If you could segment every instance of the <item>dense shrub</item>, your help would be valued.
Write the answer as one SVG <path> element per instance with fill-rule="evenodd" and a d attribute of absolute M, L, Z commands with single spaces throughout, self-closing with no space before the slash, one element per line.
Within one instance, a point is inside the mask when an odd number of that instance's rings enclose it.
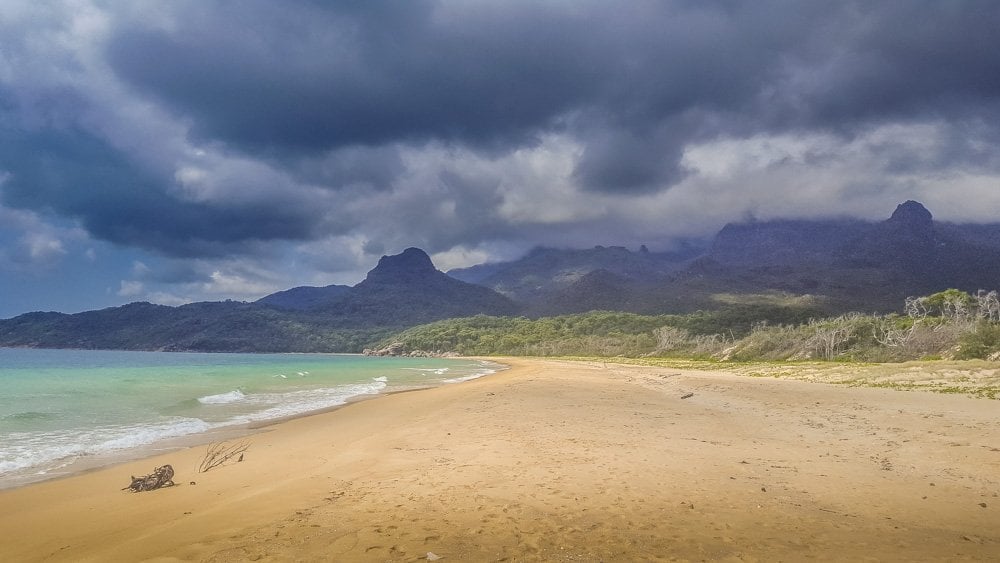
<path fill-rule="evenodd" d="M 960 336 L 956 357 L 960 359 L 983 359 L 993 357 L 1000 352 L 1000 324 L 982 321 L 972 331 L 966 332 Z"/>
<path fill-rule="evenodd" d="M 995 292 L 970 295 L 953 289 L 923 298 L 910 298 L 906 304 L 907 315 L 867 315 L 852 313 L 833 318 L 824 318 L 809 307 L 765 304 L 734 305 L 714 311 L 703 311 L 692 314 L 647 316 L 628 313 L 598 312 L 536 319 L 482 316 L 448 320 L 415 327 L 386 339 L 382 343 L 401 342 L 406 350 L 450 351 L 468 355 L 520 355 L 659 356 L 741 361 L 764 360 L 903 361 L 928 357 L 985 358 L 1000 354 L 1000 325 Z"/>

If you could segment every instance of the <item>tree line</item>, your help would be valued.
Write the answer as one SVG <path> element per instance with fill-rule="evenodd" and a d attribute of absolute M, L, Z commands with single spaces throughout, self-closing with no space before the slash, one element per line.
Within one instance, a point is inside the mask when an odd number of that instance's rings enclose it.
<path fill-rule="evenodd" d="M 679 357 L 727 361 L 790 360 L 871 361 L 879 362 L 942 358 L 959 359 L 1000 359 L 1000 301 L 996 291 L 971 293 L 950 289 L 929 295 L 907 298 L 900 313 L 880 314 L 849 313 L 833 317 L 823 315 L 820 309 L 806 305 L 735 303 L 716 310 L 683 315 L 646 315 L 604 311 L 540 318 L 479 316 L 445 320 L 411 328 L 384 339 L 381 344 L 401 343 L 404 351 L 451 352 L 466 355 Z"/>

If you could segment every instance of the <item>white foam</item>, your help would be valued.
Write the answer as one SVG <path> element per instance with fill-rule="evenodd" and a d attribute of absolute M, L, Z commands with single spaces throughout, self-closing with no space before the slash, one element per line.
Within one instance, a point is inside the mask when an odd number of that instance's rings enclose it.
<path fill-rule="evenodd" d="M 323 388 L 271 394 L 266 393 L 250 395 L 248 399 L 255 404 L 268 407 L 256 412 L 237 416 L 221 425 L 229 425 L 268 420 L 303 414 L 345 404 L 351 398 L 364 395 L 377 394 L 387 386 L 387 382 L 377 380 L 370 383 L 363 383 L 337 386 L 332 388 Z"/>
<path fill-rule="evenodd" d="M 199 403 L 210 405 L 227 404 L 242 401 L 246 399 L 246 395 L 241 390 L 235 390 L 229 392 L 201 397 L 197 399 Z"/>
<path fill-rule="evenodd" d="M 447 384 L 459 383 L 477 379 L 484 376 L 489 374 L 487 373 L 476 373 L 469 375 L 460 377 L 445 379 L 441 382 Z"/>
<path fill-rule="evenodd" d="M 442 383 L 448 384 L 459 383 L 477 379 L 484 376 L 495 373 L 504 367 L 500 364 L 496 364 L 484 362 L 480 364 L 481 366 L 480 371 L 464 376 L 452 378 L 442 380 Z"/>
<path fill-rule="evenodd" d="M 148 424 L 111 425 L 82 430 L 13 433 L 0 437 L 0 476 L 29 470 L 41 475 L 71 464 L 80 457 L 108 453 L 148 445 L 161 440 L 205 432 L 214 428 L 275 419 L 307 413 L 345 404 L 353 397 L 378 393 L 387 386 L 388 378 L 380 377 L 371 382 L 281 393 L 245 394 L 239 390 L 198 398 L 199 403 L 210 405 L 239 404 L 257 408 L 255 412 L 234 416 L 227 420 L 213 424 L 197 418 L 175 417 Z"/>
<path fill-rule="evenodd" d="M 212 425 L 200 419 L 194 418 L 179 418 L 169 421 L 157 423 L 136 425 L 115 430 L 121 435 L 98 442 L 93 448 L 94 452 L 99 453 L 145 445 L 164 439 L 200 433 L 211 429 Z"/>
<path fill-rule="evenodd" d="M 191 417 L 156 417 L 151 422 L 112 424 L 82 429 L 25 432 L 0 435 L 0 476 L 11 476 L 60 472 L 78 462 L 81 457 L 96 456 L 148 445 L 163 440 L 205 432 L 215 428 L 295 416 L 345 404 L 354 397 L 379 393 L 390 385 L 390 376 L 378 376 L 366 382 L 283 392 L 277 390 L 287 382 L 277 382 L 273 393 L 253 393 L 240 389 L 197 397 L 198 404 L 205 405 L 204 412 L 212 411 L 211 422 Z M 453 368 L 443 367 L 403 368 L 425 373 L 428 379 L 441 383 L 456 383 L 484 376 L 503 368 L 500 364 L 484 363 L 468 364 Z M 309 375 L 307 371 L 287 371 L 272 377 L 285 379 L 291 374 Z M 445 380 L 446 374 L 456 376 Z"/>
<path fill-rule="evenodd" d="M 450 368 L 445 367 L 443 368 L 402 368 L 411 371 L 416 371 L 433 373 L 437 375 L 443 375 L 449 371 L 450 371 Z"/>
<path fill-rule="evenodd" d="M 68 465 L 77 457 L 101 454 L 150 444 L 160 440 L 204 432 L 212 426 L 201 419 L 177 417 L 155 423 L 118 426 L 104 426 L 86 430 L 71 430 L 47 432 L 13 433 L 9 435 L 10 443 L 0 444 L 0 475 L 30 468 L 38 468 L 38 473 L 43 474 L 54 469 Z"/>

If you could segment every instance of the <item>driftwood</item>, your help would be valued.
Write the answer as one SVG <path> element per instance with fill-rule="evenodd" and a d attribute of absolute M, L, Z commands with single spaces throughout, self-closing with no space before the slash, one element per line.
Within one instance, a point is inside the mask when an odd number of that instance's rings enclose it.
<path fill-rule="evenodd" d="M 205 472 L 235 458 L 239 462 L 243 461 L 244 454 L 251 444 L 247 441 L 241 441 L 234 444 L 228 444 L 224 442 L 213 443 L 209 445 L 206 454 L 198 468 L 198 472 Z"/>
<path fill-rule="evenodd" d="M 130 490 L 133 492 L 139 492 L 153 490 L 174 485 L 172 478 L 175 472 L 170 464 L 158 467 L 151 474 L 139 477 L 131 476 L 131 484 L 121 490 Z"/>

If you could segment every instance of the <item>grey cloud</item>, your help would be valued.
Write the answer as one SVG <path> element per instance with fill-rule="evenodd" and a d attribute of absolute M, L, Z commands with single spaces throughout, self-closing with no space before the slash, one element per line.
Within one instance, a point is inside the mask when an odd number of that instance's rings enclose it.
<path fill-rule="evenodd" d="M 204 283 L 210 281 L 210 271 L 205 271 L 204 267 L 198 262 L 185 260 L 170 260 L 158 264 L 153 268 L 143 268 L 138 271 L 133 271 L 132 278 L 140 281 L 171 285 L 176 284 Z"/>
<path fill-rule="evenodd" d="M 824 124 L 844 120 L 886 120 L 924 116 L 958 118 L 981 115 L 984 109 L 994 114 L 1000 107 L 1000 53 L 992 38 L 1000 22 L 1000 3 L 984 1 L 952 3 L 918 2 L 858 3 L 841 15 L 842 29 L 833 29 L 823 41 L 820 61 L 802 61 L 798 72 L 811 76 L 808 84 L 786 84 L 795 107 L 800 108 L 807 122 Z"/>
<path fill-rule="evenodd" d="M 8 206 L 76 218 L 94 237 L 125 245 L 132 245 L 179 256 L 218 255 L 238 249 L 240 245 L 268 239 L 309 239 L 313 229 L 322 212 L 290 202 L 286 207 L 260 203 L 224 205 L 185 201 L 171 195 L 167 182 L 132 162 L 123 154 L 99 138 L 80 130 L 45 130 L 32 133 L 0 129 L 0 167 L 9 174 L 0 189 L 3 203 Z"/>
<path fill-rule="evenodd" d="M 121 28 L 108 45 L 108 58 L 119 74 L 141 89 L 195 120 L 195 132 L 254 152 L 319 151 L 348 145 L 447 139 L 491 145 L 500 142 L 523 141 L 582 96 L 572 91 L 582 84 L 597 50 L 583 46 L 579 37 L 561 47 L 552 40 L 563 34 L 551 19 L 538 23 L 519 17 L 490 18 L 488 13 L 472 25 L 436 23 L 433 3 L 376 4 L 369 10 L 337 3 L 303 9 L 303 4 L 242 3 L 238 16 L 225 8 L 202 14 L 202 24 L 186 25 L 173 35 L 157 29 Z"/>
<path fill-rule="evenodd" d="M 379 191 L 389 190 L 393 183 L 405 170 L 405 166 L 400 157 L 398 147 L 394 145 L 372 147 L 364 146 L 349 146 L 333 150 L 322 156 L 304 158 L 292 166 L 292 170 L 297 180 L 306 183 L 338 188 L 345 187 L 357 187 Z M 280 162 L 274 164 L 281 166 Z"/>
<path fill-rule="evenodd" d="M 94 237 L 176 256 L 207 256 L 259 252 L 261 242 L 317 240 L 350 233 L 387 249 L 421 243 L 432 251 L 526 236 L 562 240 L 595 232 L 601 219 L 517 225 L 501 216 L 503 173 L 428 162 L 435 146 L 498 161 L 519 150 L 537 148 L 547 135 L 564 136 L 581 149 L 570 179 L 582 198 L 608 194 L 640 199 L 677 186 L 690 173 L 679 164 L 687 147 L 718 138 L 777 133 L 838 135 L 845 143 L 887 124 L 933 123 L 951 131 L 938 146 L 917 150 L 897 142 L 876 146 L 888 172 L 934 171 L 960 164 L 1000 170 L 994 147 L 1000 135 L 1000 54 L 992 37 L 1000 24 L 1000 5 L 994 2 L 780 2 L 603 1 L 474 3 L 422 0 L 406 2 L 208 2 L 191 0 L 160 4 L 154 16 L 111 7 L 110 34 L 98 50 L 127 91 L 190 126 L 187 148 L 204 147 L 215 157 L 262 162 L 291 178 L 289 184 L 255 185 L 259 197 L 238 201 L 183 199 L 168 175 L 185 160 L 172 154 L 157 172 L 146 163 L 157 160 L 146 147 L 117 144 L 85 108 L 103 102 L 65 85 L 0 91 L 0 166 L 11 175 L 0 188 L 4 204 L 77 218 Z M 257 179 L 256 169 L 231 172 L 230 193 Z M 70 55 L 51 65 L 83 75 L 87 71 Z M 10 49 L 21 54 L 32 45 L 20 28 Z M 337 189 L 312 201 L 303 186 Z M 537 177 L 531 189 L 547 191 L 546 179 Z"/>
<path fill-rule="evenodd" d="M 490 174 L 469 174 L 459 170 L 445 169 L 438 175 L 445 192 L 445 199 L 454 203 L 454 220 L 445 222 L 442 229 L 435 230 L 435 237 L 428 241 L 433 251 L 444 250 L 463 243 L 476 243 L 494 238 L 501 238 L 509 235 L 512 229 L 499 215 L 497 211 L 504 201 L 498 190 L 500 179 Z"/>
<path fill-rule="evenodd" d="M 889 119 L 918 119 L 996 111 L 1000 82 L 1000 56 L 990 37 L 1000 21 L 1000 6 L 987 1 L 957 4 L 925 3 L 645 2 L 609 3 L 598 2 L 469 4 L 429 1 L 401 3 L 243 3 L 237 12 L 229 3 L 192 8 L 199 16 L 171 33 L 148 27 L 122 27 L 109 43 L 107 56 L 121 77 L 193 121 L 196 133 L 257 154 L 281 155 L 324 152 L 336 148 L 436 141 L 459 143 L 489 152 L 532 145 L 541 132 L 560 130 L 574 134 L 586 149 L 575 175 L 586 188 L 617 193 L 641 193 L 669 187 L 684 176 L 677 164 L 684 145 L 720 134 L 823 128 L 845 132 Z M 692 126 L 671 126 L 692 113 L 701 116 Z M 347 182 L 356 173 L 334 168 Z M 383 186 L 391 173 L 372 182 Z"/>
<path fill-rule="evenodd" d="M 363 245 L 364 251 L 374 254 L 371 249 L 380 248 L 387 252 L 398 252 L 410 246 L 419 246 L 431 253 L 446 250 L 461 244 L 474 245 L 486 240 L 508 236 L 518 228 L 503 221 L 497 212 L 503 198 L 498 192 L 498 179 L 492 171 L 464 170 L 461 161 L 444 164 L 429 177 L 411 181 L 393 193 L 373 197 L 360 204 L 358 212 L 371 218 L 364 227 L 378 242 Z"/>
<path fill-rule="evenodd" d="M 381 243 L 377 241 L 368 240 L 363 244 L 362 249 L 365 254 L 376 256 L 383 254 L 385 251 L 385 246 Z"/>
<path fill-rule="evenodd" d="M 574 175 L 584 189 L 629 194 L 658 191 L 665 185 L 673 185 L 682 179 L 685 173 L 680 166 L 680 160 L 684 149 L 682 125 L 671 120 L 669 124 L 656 131 L 647 131 L 647 128 L 599 130 L 588 136 L 585 150 Z"/>

